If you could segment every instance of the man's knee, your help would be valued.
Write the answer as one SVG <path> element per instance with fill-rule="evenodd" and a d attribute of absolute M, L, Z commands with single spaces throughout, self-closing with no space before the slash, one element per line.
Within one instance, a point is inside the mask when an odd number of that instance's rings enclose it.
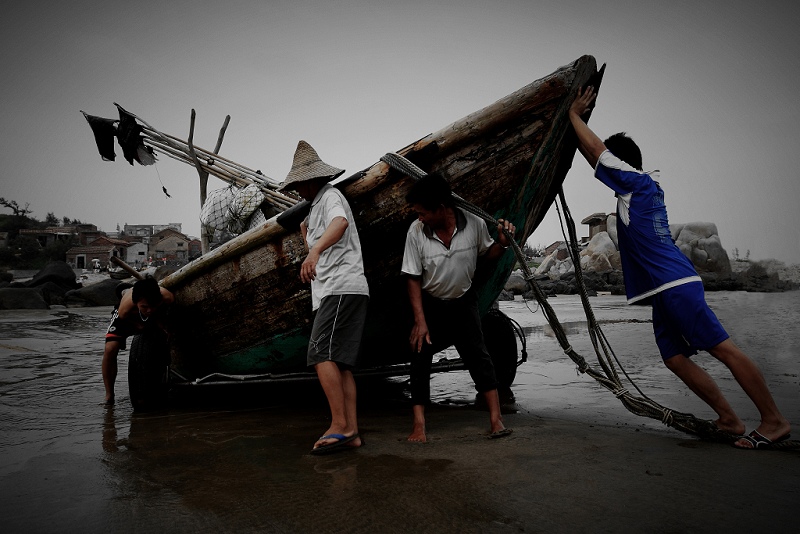
<path fill-rule="evenodd" d="M 674 373 L 678 372 L 688 364 L 690 363 L 690 359 L 681 354 L 677 354 L 673 356 L 665 359 L 664 358 L 663 362 L 666 367 Z"/>

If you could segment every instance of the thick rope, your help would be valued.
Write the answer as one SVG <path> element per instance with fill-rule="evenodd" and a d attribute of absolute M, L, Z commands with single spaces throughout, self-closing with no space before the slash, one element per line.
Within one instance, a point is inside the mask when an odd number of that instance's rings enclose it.
<path fill-rule="evenodd" d="M 579 372 L 587 374 L 615 395 L 630 412 L 657 420 L 680 431 L 715 441 L 732 442 L 738 439 L 736 435 L 720 430 L 713 421 L 700 419 L 691 414 L 678 412 L 662 406 L 642 393 L 623 369 L 623 374 L 641 396 L 635 396 L 623 387 L 617 371 L 622 366 L 611 348 L 592 311 L 582 274 L 577 249 L 574 224 L 568 211 L 562 190 L 558 195 L 566 216 L 570 237 L 570 253 L 575 269 L 576 280 L 589 327 L 589 334 L 602 371 L 593 368 L 572 347 L 561 324 L 527 264 L 522 250 L 510 234 L 504 230 L 524 274 L 524 278 L 533 291 L 543 313 L 563 350 L 577 366 Z M 406 158 L 394 153 L 388 153 L 380 160 L 394 169 L 416 180 L 428 174 Z M 497 226 L 499 222 L 490 215 L 454 193 L 455 204 L 462 209 L 480 217 L 492 226 Z"/>

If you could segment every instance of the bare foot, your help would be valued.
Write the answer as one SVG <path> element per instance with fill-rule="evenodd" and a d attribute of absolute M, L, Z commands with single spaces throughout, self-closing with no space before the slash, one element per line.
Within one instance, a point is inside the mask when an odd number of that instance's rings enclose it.
<path fill-rule="evenodd" d="M 115 398 L 112 394 L 111 396 L 106 396 L 104 400 L 103 405 L 110 406 L 108 405 L 113 405 L 115 402 Z"/>
<path fill-rule="evenodd" d="M 412 428 L 412 432 L 406 440 L 410 442 L 425 443 L 427 442 L 426 429 L 424 424 L 415 423 Z"/>

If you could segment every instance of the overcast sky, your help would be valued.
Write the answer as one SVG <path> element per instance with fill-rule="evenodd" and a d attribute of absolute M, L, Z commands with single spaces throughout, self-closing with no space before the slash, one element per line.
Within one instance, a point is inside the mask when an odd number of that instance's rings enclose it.
<path fill-rule="evenodd" d="M 642 146 L 645 169 L 660 169 L 671 222 L 716 222 L 724 249 L 757 259 L 775 258 L 792 263 L 800 263 L 799 181 L 794 160 L 800 150 L 796 133 L 800 110 L 798 94 L 799 10 L 791 2 L 593 1 L 320 0 L 195 2 L 161 1 L 48 2 L 32 0 L 4 7 L 0 52 L 3 66 L 0 196 L 29 206 L 40 220 L 50 212 L 96 224 L 104 231 L 114 231 L 117 225 L 181 222 L 185 233 L 199 235 L 199 187 L 195 169 L 165 157 L 154 167 L 129 166 L 118 149 L 116 162 L 102 162 L 81 112 L 117 119 L 115 101 L 161 131 L 186 139 L 192 107 L 197 113 L 195 144 L 212 150 L 226 114 L 232 117 L 220 154 L 282 181 L 288 171 L 298 139 L 308 140 L 325 161 L 353 173 L 369 166 L 380 157 L 446 125 L 589 53 L 608 67 L 591 126 L 602 138 L 624 129 Z M 614 195 L 592 177 L 592 170 L 578 155 L 564 185 L 568 203 L 577 221 L 590 213 L 615 210 Z M 561 237 L 553 211 L 529 241 L 544 246 Z M 212 177 L 210 190 L 226 184 Z M 173 198 L 161 193 L 162 182 Z"/>

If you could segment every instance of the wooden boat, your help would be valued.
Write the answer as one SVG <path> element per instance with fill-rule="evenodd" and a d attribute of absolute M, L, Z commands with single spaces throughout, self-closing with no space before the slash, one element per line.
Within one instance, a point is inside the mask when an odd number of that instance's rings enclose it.
<path fill-rule="evenodd" d="M 304 201 L 208 253 L 163 280 L 161 284 L 174 292 L 180 311 L 170 343 L 170 366 L 178 382 L 198 383 L 210 380 L 232 381 L 255 376 L 268 379 L 293 378 L 306 371 L 305 357 L 312 318 L 309 287 L 299 281 L 299 267 L 307 254 L 298 227 L 309 206 Z M 559 190 L 575 154 L 576 146 L 567 111 L 579 88 L 590 84 L 598 88 L 604 69 L 598 71 L 594 57 L 584 56 L 506 97 L 396 152 L 429 173 L 437 173 L 449 180 L 454 192 L 497 218 L 505 218 L 516 224 L 519 243 L 523 244 L 541 222 Z M 408 362 L 407 342 L 410 323 L 404 279 L 400 272 L 405 235 L 414 216 L 408 209 L 404 198 L 413 181 L 381 161 L 335 184 L 349 199 L 361 239 L 365 269 L 371 292 L 369 317 L 362 356 L 362 372 Z M 476 282 L 481 310 L 484 314 L 498 297 L 517 259 L 508 253 L 496 265 L 481 269 Z"/>

